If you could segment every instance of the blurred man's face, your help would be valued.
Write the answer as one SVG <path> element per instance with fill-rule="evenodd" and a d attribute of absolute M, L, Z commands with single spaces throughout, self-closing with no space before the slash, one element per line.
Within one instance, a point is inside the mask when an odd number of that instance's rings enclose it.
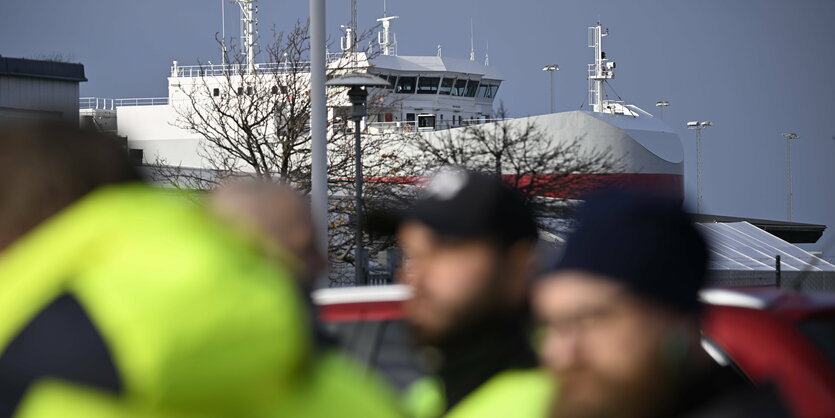
<path fill-rule="evenodd" d="M 508 288 L 514 278 L 503 276 L 502 266 L 507 264 L 494 245 L 473 240 L 452 243 L 439 241 L 431 229 L 417 222 L 409 222 L 401 227 L 397 237 L 404 252 L 404 260 L 398 280 L 413 287 L 414 296 L 405 305 L 407 318 L 414 328 L 418 342 L 424 344 L 435 344 L 442 343 L 455 333 L 504 307 L 512 297 Z"/>
<path fill-rule="evenodd" d="M 554 416 L 566 417 L 647 416 L 658 405 L 672 385 L 669 374 L 671 368 L 670 359 L 682 351 L 688 337 L 682 334 L 681 318 L 629 295 L 623 286 L 602 277 L 579 271 L 565 271 L 553 275 L 541 281 L 533 290 L 533 305 L 545 331 L 541 354 L 544 365 L 558 376 L 560 383 L 559 393 L 553 407 Z"/>
<path fill-rule="evenodd" d="M 315 277 L 326 268 L 327 261 L 324 255 L 318 250 L 313 222 L 307 202 L 298 192 L 286 186 L 251 182 L 241 182 L 223 187 L 213 193 L 210 206 L 218 216 L 238 227 L 259 232 L 264 237 L 270 240 L 280 248 L 296 258 L 300 265 L 296 275 L 305 290 L 311 290 Z"/>

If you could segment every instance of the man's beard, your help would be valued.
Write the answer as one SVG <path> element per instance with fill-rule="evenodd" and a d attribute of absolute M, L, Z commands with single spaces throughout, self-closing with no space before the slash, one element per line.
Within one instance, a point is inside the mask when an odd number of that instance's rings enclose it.
<path fill-rule="evenodd" d="M 555 418 L 606 418 L 611 417 L 628 418 L 651 417 L 666 409 L 676 390 L 675 382 L 660 362 L 652 362 L 645 365 L 640 375 L 626 381 L 618 381 L 585 367 L 564 372 L 559 375 L 559 394 L 554 399 L 551 409 L 551 416 Z M 595 393 L 580 393 L 592 391 Z"/>
<path fill-rule="evenodd" d="M 443 329 L 434 330 L 424 328 L 416 324 L 412 324 L 412 339 L 418 346 L 429 346 L 442 347 L 468 339 L 474 334 L 478 334 L 489 328 L 499 326 L 496 322 L 516 313 L 504 300 L 504 296 L 498 282 L 502 279 L 499 274 L 495 274 L 476 292 L 470 296 L 465 304 L 451 311 Z M 432 309 L 432 303 L 422 303 L 421 309 Z"/>

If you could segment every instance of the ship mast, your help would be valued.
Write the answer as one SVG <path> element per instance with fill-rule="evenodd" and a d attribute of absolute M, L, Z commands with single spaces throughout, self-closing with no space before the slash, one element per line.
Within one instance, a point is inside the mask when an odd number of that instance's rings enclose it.
<path fill-rule="evenodd" d="M 615 63 L 606 59 L 606 55 L 602 48 L 602 38 L 608 35 L 608 28 L 604 32 L 599 22 L 594 26 L 588 28 L 588 46 L 594 49 L 594 64 L 589 64 L 588 72 L 589 88 L 589 106 L 593 112 L 604 112 L 604 87 L 603 83 L 608 79 L 614 78 L 614 73 Z"/>
<path fill-rule="evenodd" d="M 380 49 L 382 55 L 396 55 L 396 37 L 394 33 L 390 31 L 391 21 L 400 17 L 398 16 L 388 16 L 384 8 L 384 17 L 376 20 L 382 23 L 383 30 L 378 33 L 378 42 Z"/>
<path fill-rule="evenodd" d="M 351 20 L 348 26 L 342 25 L 341 26 L 345 31 L 345 35 L 341 39 L 341 48 L 344 54 L 348 54 L 351 61 L 351 66 L 355 71 L 357 67 L 357 54 L 356 45 L 358 41 L 357 28 L 358 25 L 357 20 L 357 4 L 356 0 L 351 0 Z"/>
<path fill-rule="evenodd" d="M 256 29 L 257 20 L 255 16 L 258 11 L 254 4 L 255 0 L 234 0 L 239 5 L 241 12 L 241 40 L 243 45 L 246 58 L 246 68 L 247 74 L 253 74 L 255 71 L 255 50 L 257 34 Z"/>

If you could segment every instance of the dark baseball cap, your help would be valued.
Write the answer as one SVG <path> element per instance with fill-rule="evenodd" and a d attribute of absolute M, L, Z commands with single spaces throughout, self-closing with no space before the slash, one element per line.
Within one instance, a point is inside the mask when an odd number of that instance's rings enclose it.
<path fill-rule="evenodd" d="M 491 240 L 503 247 L 507 248 L 520 241 L 536 241 L 538 234 L 533 212 L 523 195 L 518 191 L 513 189 L 498 176 L 474 172 L 455 167 L 444 167 L 428 180 L 421 197 L 409 208 L 403 211 L 399 220 L 401 224 L 408 221 L 416 221 L 427 226 L 440 237 L 458 239 L 482 239 Z"/>

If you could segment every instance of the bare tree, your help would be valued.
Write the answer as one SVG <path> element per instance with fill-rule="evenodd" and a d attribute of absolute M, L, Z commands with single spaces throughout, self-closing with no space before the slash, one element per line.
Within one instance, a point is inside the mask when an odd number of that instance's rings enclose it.
<path fill-rule="evenodd" d="M 311 188 L 310 75 L 309 61 L 310 43 L 308 23 L 297 22 L 290 32 L 276 33 L 262 51 L 268 62 L 251 68 L 236 44 L 230 45 L 224 65 L 202 64 L 189 69 L 188 77 L 178 77 L 183 100 L 171 103 L 177 112 L 176 126 L 198 135 L 201 139 L 198 152 L 203 161 L 203 168 L 189 168 L 172 165 L 159 157 L 151 166 L 152 176 L 172 187 L 209 190 L 232 177 L 250 177 L 288 183 L 306 194 Z M 354 237 L 351 231 L 356 220 L 353 216 L 354 161 L 353 124 L 349 118 L 350 105 L 339 106 L 341 96 L 346 94 L 346 89 L 329 89 L 327 100 L 332 106 L 333 116 L 328 122 L 328 171 L 330 204 L 329 253 L 331 261 L 353 264 Z M 367 201 L 375 203 L 399 198 L 398 185 L 384 180 L 407 171 L 411 160 L 400 149 L 400 137 L 394 134 L 364 132 L 362 144 L 364 176 L 371 179 L 364 191 Z M 329 78 L 353 70 L 354 61 L 347 56 L 331 57 L 327 70 Z M 375 113 L 373 104 L 381 103 L 386 90 L 372 91 L 368 100 L 372 105 L 370 112 Z M 360 35 L 360 40 L 369 36 L 370 30 Z M 369 60 L 374 54 L 367 50 L 366 56 Z M 338 275 L 332 275 L 335 281 L 339 281 Z"/>

